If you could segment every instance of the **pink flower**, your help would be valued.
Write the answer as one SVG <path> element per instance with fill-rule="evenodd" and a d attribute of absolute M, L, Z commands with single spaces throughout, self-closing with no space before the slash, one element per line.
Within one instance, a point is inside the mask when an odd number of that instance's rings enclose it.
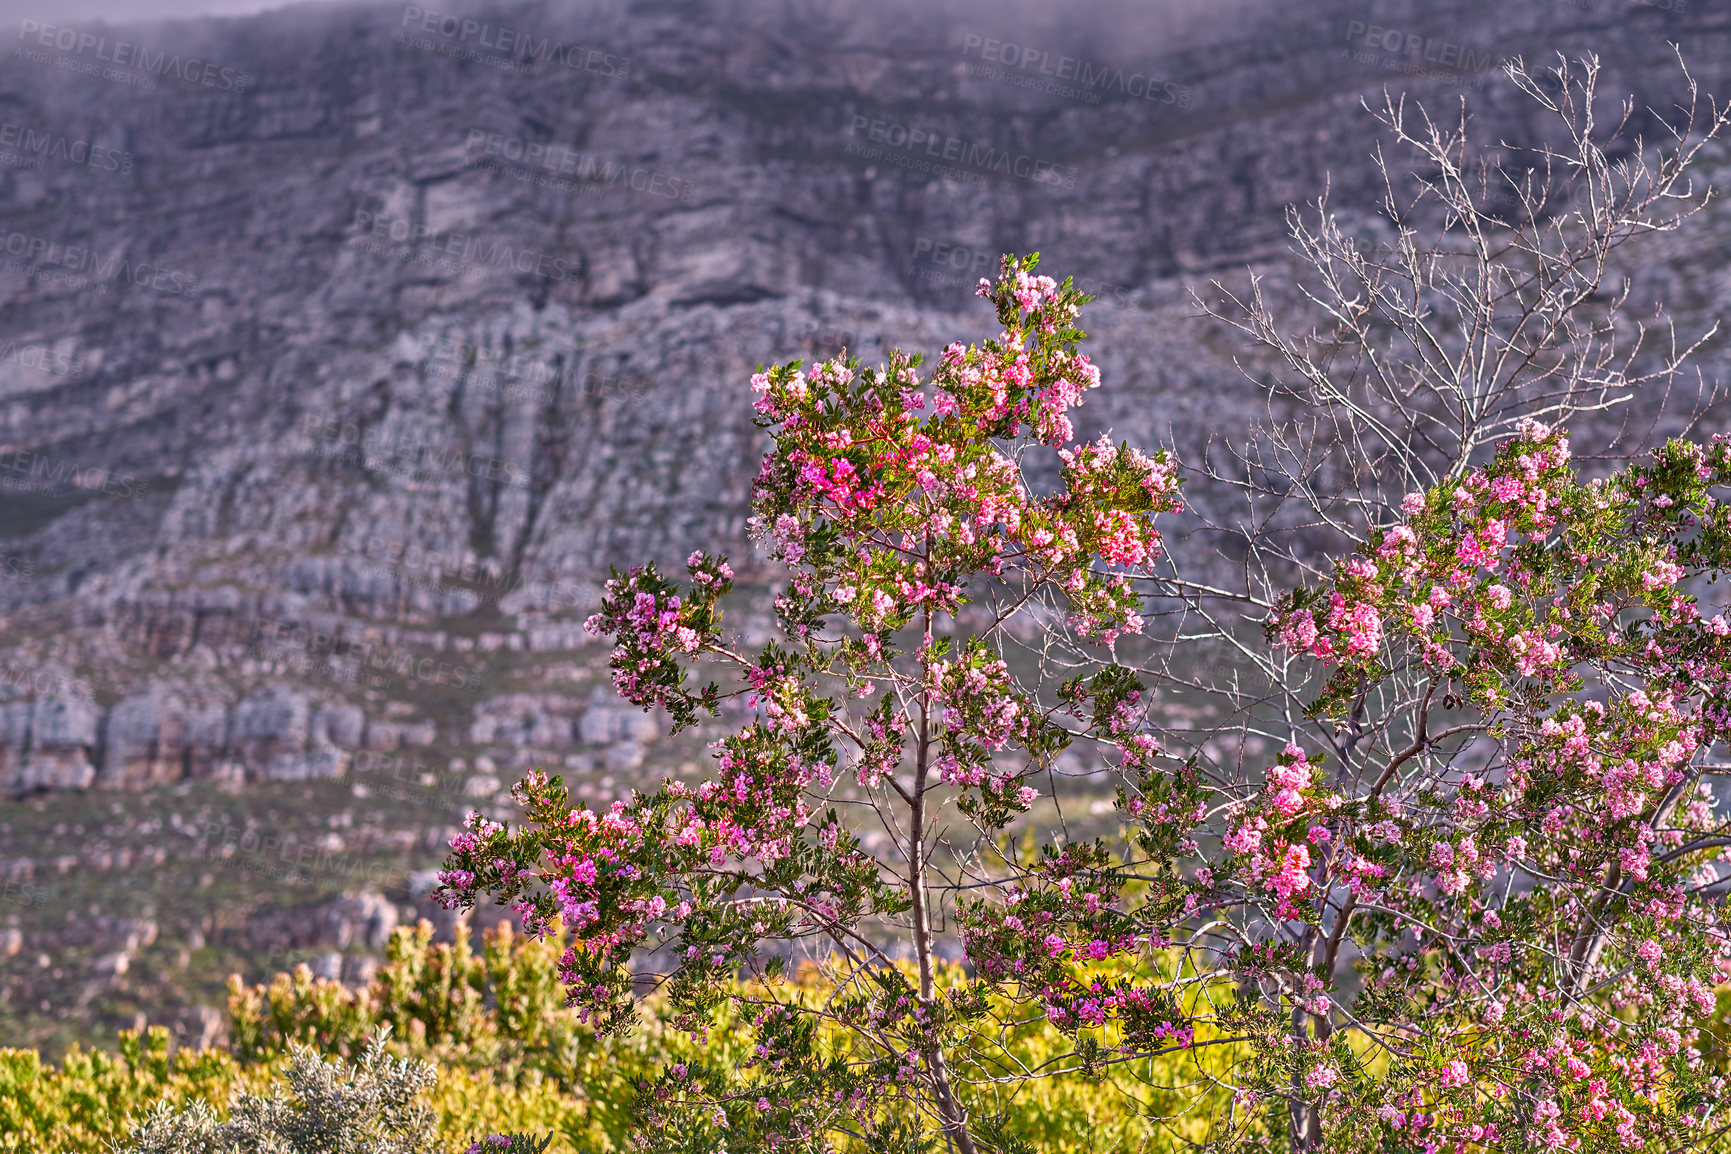
<path fill-rule="evenodd" d="M 1261 818 L 1253 822 L 1247 822 L 1229 832 L 1223 842 L 1228 849 L 1235 853 L 1250 853 L 1260 848 L 1262 840 L 1262 829 L 1265 823 Z"/>
<path fill-rule="evenodd" d="M 1128 513 L 1122 510 L 1110 510 L 1094 514 L 1095 530 L 1101 535 L 1100 552 L 1107 561 L 1124 566 L 1141 566 L 1149 560 L 1151 554 L 1137 521 Z"/>
<path fill-rule="evenodd" d="M 1311 882 L 1308 873 L 1311 861 L 1308 848 L 1302 844 L 1288 847 L 1282 859 L 1280 871 L 1270 881 L 1270 888 L 1283 900 L 1308 889 Z"/>
<path fill-rule="evenodd" d="M 1365 602 L 1350 604 L 1337 592 L 1331 596 L 1331 608 L 1328 624 L 1329 628 L 1344 634 L 1348 656 L 1363 656 L 1372 654 L 1381 646 L 1382 630 L 1380 615 L 1375 606 Z"/>
<path fill-rule="evenodd" d="M 1297 652 L 1309 652 L 1321 658 L 1332 654 L 1332 643 L 1326 638 L 1321 638 L 1312 612 L 1306 608 L 1293 612 L 1282 624 L 1279 633 L 1282 642 L 1287 648 Z"/>
<path fill-rule="evenodd" d="M 1649 591 L 1672 586 L 1684 575 L 1680 566 L 1661 560 L 1656 562 L 1652 570 L 1642 574 L 1642 584 Z"/>

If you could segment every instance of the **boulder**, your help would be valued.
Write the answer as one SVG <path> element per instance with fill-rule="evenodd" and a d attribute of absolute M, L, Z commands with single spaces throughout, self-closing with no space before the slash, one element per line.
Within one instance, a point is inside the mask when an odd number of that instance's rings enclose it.
<path fill-rule="evenodd" d="M 190 772 L 189 721 L 191 713 L 181 695 L 159 685 L 146 692 L 123 698 L 109 709 L 103 727 L 103 759 L 96 783 L 101 788 L 142 788 L 180 780 Z"/>
<path fill-rule="evenodd" d="M 36 701 L 31 714 L 31 743 L 34 749 L 79 747 L 88 750 L 97 746 L 102 717 L 101 712 L 93 702 L 60 698 L 50 698 Z"/>
<path fill-rule="evenodd" d="M 367 749 L 377 751 L 390 751 L 396 749 L 401 742 L 402 736 L 400 727 L 397 723 L 380 719 L 371 719 L 366 723 L 364 744 Z"/>
<path fill-rule="evenodd" d="M 642 744 L 654 739 L 660 734 L 660 726 L 654 716 L 628 704 L 598 704 L 591 704 L 579 720 L 578 733 L 584 743 L 592 745 L 609 745 L 620 742 Z"/>
<path fill-rule="evenodd" d="M 262 769 L 262 779 L 277 781 L 301 781 L 342 777 L 348 768 L 349 754 L 345 751 L 333 748 L 309 750 L 299 754 L 284 752 L 273 755 Z"/>
<path fill-rule="evenodd" d="M 401 743 L 412 745 L 431 745 L 437 738 L 437 728 L 435 722 L 429 719 L 422 719 L 417 721 L 398 723 L 398 732 Z"/>
<path fill-rule="evenodd" d="M 229 760 L 224 753 L 229 731 L 229 712 L 222 704 L 211 704 L 189 710 L 182 731 L 182 745 L 188 776 L 196 779 L 217 778 L 224 775 L 224 766 Z"/>
<path fill-rule="evenodd" d="M 22 757 L 8 759 L 7 793 L 22 794 L 40 790 L 81 790 L 89 788 L 97 774 L 90 758 L 98 743 L 102 715 L 94 703 L 80 699 L 44 698 L 22 708 L 29 713 Z M 13 702 L 4 723 L 8 741 L 16 742 L 22 716 L 21 707 Z"/>
<path fill-rule="evenodd" d="M 248 780 L 300 780 L 310 776 L 334 776 L 313 772 L 304 761 L 310 729 L 309 702 L 304 693 L 280 684 L 237 703 L 229 722 L 226 754 L 242 765 Z"/>
<path fill-rule="evenodd" d="M 327 907 L 327 934 L 324 939 L 340 950 L 358 944 L 374 950 L 383 950 L 398 922 L 398 911 L 396 905 L 377 892 L 364 891 L 345 895 Z"/>
<path fill-rule="evenodd" d="M 332 745 L 350 749 L 362 747 L 366 720 L 363 711 L 358 707 L 342 703 L 328 703 L 321 706 L 312 719 L 310 737 L 314 745 Z"/>
<path fill-rule="evenodd" d="M 0 704 L 0 787 L 8 794 L 20 793 L 20 774 L 28 748 L 32 705 L 28 702 L 10 702 Z"/>

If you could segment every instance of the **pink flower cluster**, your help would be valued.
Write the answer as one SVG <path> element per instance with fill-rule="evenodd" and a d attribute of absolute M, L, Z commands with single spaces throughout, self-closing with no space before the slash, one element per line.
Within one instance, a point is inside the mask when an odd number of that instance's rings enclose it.
<path fill-rule="evenodd" d="M 1294 916 L 1294 901 L 1312 888 L 1314 860 L 1310 847 L 1330 842 L 1333 836 L 1325 825 L 1313 825 L 1298 834 L 1301 815 L 1327 809 L 1327 799 L 1313 796 L 1315 769 L 1300 746 L 1289 742 L 1278 763 L 1267 770 L 1268 783 L 1256 803 L 1241 812 L 1223 839 L 1224 848 L 1242 858 L 1243 875 L 1260 885 L 1276 899 L 1275 913 L 1282 918 Z"/>

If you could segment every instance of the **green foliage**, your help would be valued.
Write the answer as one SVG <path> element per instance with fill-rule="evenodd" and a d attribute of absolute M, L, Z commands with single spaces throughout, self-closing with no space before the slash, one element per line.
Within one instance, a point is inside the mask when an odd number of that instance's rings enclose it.
<path fill-rule="evenodd" d="M 124 1154 L 435 1154 L 439 1149 L 435 1112 L 423 1101 L 424 1091 L 438 1080 L 432 1064 L 391 1056 L 385 1051 L 386 1028 L 374 1030 L 359 1061 L 352 1066 L 325 1060 L 308 1047 L 295 1045 L 282 1082 L 271 1082 L 261 1094 L 242 1089 L 235 1097 L 224 1122 L 206 1102 L 196 1101 L 177 1109 L 165 1100 L 133 1133 Z"/>
<path fill-rule="evenodd" d="M 561 935 L 533 941 L 512 933 L 507 923 L 483 933 L 480 953 L 473 951 L 467 926 L 459 926 L 453 943 L 433 943 L 430 923 L 395 930 L 384 966 L 367 986 L 355 988 L 315 978 L 305 966 L 277 976 L 268 988 L 231 981 L 230 1011 L 234 1053 L 243 1063 L 269 1061 L 299 1043 L 331 1055 L 352 1056 L 373 1028 L 389 1027 L 399 1048 L 437 1063 L 442 1075 L 438 1093 L 446 1135 L 456 1138 L 506 1127 L 565 1132 L 570 1144 L 559 1149 L 621 1149 L 625 1143 L 631 1079 L 647 1067 L 642 1047 L 601 1040 L 562 1004 L 557 962 L 564 948 Z"/>
<path fill-rule="evenodd" d="M 159 1026 L 144 1032 L 122 1031 L 117 1054 L 72 1048 L 58 1068 L 44 1064 L 34 1050 L 0 1050 L 0 1150 L 41 1152 L 96 1150 L 125 1134 L 133 1119 L 142 1117 L 153 1102 L 165 1097 L 177 1103 L 225 1101 L 240 1075 L 236 1062 L 226 1053 L 214 1050 L 169 1052 L 169 1032 Z"/>
<path fill-rule="evenodd" d="M 425 922 L 397 929 L 388 945 L 386 963 L 368 986 L 357 988 L 314 978 L 305 966 L 278 976 L 269 987 L 244 987 L 237 977 L 230 980 L 233 1052 L 243 1063 L 268 1059 L 298 1042 L 330 1055 L 353 1056 L 360 1041 L 377 1025 L 389 1026 L 400 1040 L 444 1064 L 491 1071 L 513 1082 L 534 1071 L 569 1088 L 578 1081 L 582 1042 L 591 1036 L 572 1013 L 557 1008 L 562 994 L 556 967 L 563 942 L 557 937 L 534 943 L 512 934 L 507 924 L 483 933 L 481 952 L 473 952 L 469 928 L 459 925 L 453 943 L 433 943 L 431 925 Z"/>
<path fill-rule="evenodd" d="M 642 1093 L 656 1089 L 661 1071 L 680 1063 L 738 1106 L 729 1121 L 734 1132 L 751 1127 L 758 1091 L 747 1096 L 750 1054 L 732 998 L 721 1005 L 707 1047 L 676 1027 L 665 997 L 647 999 L 642 1027 L 626 1039 L 599 1039 L 558 1002 L 556 968 L 562 941 L 532 942 L 503 928 L 484 933 L 478 953 L 464 934 L 453 943 L 434 943 L 426 923 L 397 931 L 381 973 L 359 990 L 316 979 L 303 967 L 264 986 L 234 985 L 230 1004 L 232 1051 L 170 1051 L 166 1029 L 122 1033 L 118 1053 L 73 1051 L 57 1069 L 30 1051 L 0 1051 L 0 1150 L 50 1154 L 107 1151 L 129 1138 L 138 1150 L 244 1151 L 231 1102 L 280 1103 L 297 1078 L 325 1079 L 329 1098 L 345 1062 L 365 1064 L 369 1038 L 386 1029 L 393 1062 L 432 1063 L 438 1076 L 419 1092 L 435 1135 L 421 1148 L 456 1154 L 476 1144 L 481 1154 L 545 1148 L 545 1154 L 596 1154 L 630 1149 L 628 1128 Z M 1087 1148 L 1095 1154 L 1172 1154 L 1206 1140 L 1227 1096 L 1208 1088 L 1207 1046 L 1195 1052 L 1115 1065 L 1088 1079 L 1047 1079 L 977 1097 L 971 1105 L 989 1149 L 1033 1153 Z M 1034 1018 L 1003 1036 L 998 1061 L 963 1073 L 990 1077 L 1002 1062 L 1040 1068 L 1069 1053 L 1069 1042 L 1042 1020 Z M 942 1136 L 908 1113 L 896 1149 L 943 1148 Z M 805 998 L 820 997 L 822 985 L 796 973 L 792 986 Z M 790 1038 L 789 1044 L 827 1050 L 834 1037 Z M 1181 1095 L 1150 1086 L 1195 1081 L 1195 1092 Z M 940 973 L 944 987 L 960 990 L 959 974 Z M 762 1006 L 763 989 L 745 991 Z"/>
<path fill-rule="evenodd" d="M 359 990 L 314 978 L 304 966 L 264 987 L 231 982 L 231 1049 L 170 1052 L 167 1029 L 121 1033 L 118 1053 L 72 1051 L 58 1068 L 44 1063 L 34 1051 L 0 1050 L 0 1150 L 50 1154 L 104 1150 L 127 1137 L 160 1101 L 177 1110 L 206 1105 L 213 1125 L 237 1091 L 269 1096 L 276 1067 L 300 1045 L 326 1057 L 363 1058 L 369 1034 L 387 1026 L 393 1052 L 438 1066 L 438 1080 L 423 1092 L 438 1133 L 437 1150 L 464 1150 L 477 1136 L 503 1130 L 556 1135 L 549 1154 L 622 1149 L 627 1077 L 639 1060 L 607 1052 L 558 1005 L 555 942 L 531 943 L 504 930 L 485 934 L 479 955 L 471 951 L 466 933 L 454 943 L 432 943 L 429 924 L 396 931 L 387 963 L 373 981 Z"/>
<path fill-rule="evenodd" d="M 467 1154 L 542 1154 L 550 1145 L 553 1139 L 550 1135 L 537 1138 L 525 1134 L 513 1133 L 509 1134 L 494 1134 L 470 1146 Z"/>

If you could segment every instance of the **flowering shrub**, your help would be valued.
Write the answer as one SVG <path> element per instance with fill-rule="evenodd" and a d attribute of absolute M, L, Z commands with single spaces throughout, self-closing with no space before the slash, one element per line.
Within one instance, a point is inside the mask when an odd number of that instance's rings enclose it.
<path fill-rule="evenodd" d="M 747 654 L 722 633 L 720 606 L 734 580 L 726 560 L 694 553 L 680 585 L 646 567 L 615 575 L 591 628 L 611 636 L 618 692 L 687 728 L 737 697 L 752 720 L 715 742 L 715 774 L 591 811 L 537 772 L 515 791 L 528 819 L 516 830 L 472 814 L 444 873 L 443 900 L 464 906 L 485 892 L 514 905 L 532 934 L 561 925 L 572 939 L 559 964 L 568 1003 L 604 1034 L 631 1022 L 640 968 L 660 962 L 676 1025 L 703 1041 L 727 1004 L 750 1052 L 739 1070 L 682 1060 L 639 1082 L 639 1142 L 647 1149 L 830 1149 L 844 1132 L 881 1148 L 917 1142 L 928 1118 L 958 1151 L 1014 1147 L 994 1096 L 1002 1086 L 1129 1065 L 1165 1079 L 1174 1067 L 1143 1060 L 1182 1053 L 1191 1078 L 1231 1089 L 1207 1137 L 1221 1148 L 1261 1143 L 1274 1105 L 1294 1150 L 1682 1149 L 1705 1141 L 1722 1082 L 1702 1057 L 1726 937 L 1712 896 L 1725 844 L 1702 766 L 1731 718 L 1731 625 L 1699 610 L 1692 588 L 1731 563 L 1731 518 L 1715 491 L 1731 480 L 1731 447 L 1671 443 L 1648 464 L 1590 483 L 1575 475 L 1565 434 L 1529 421 L 1490 461 L 1407 498 L 1397 523 L 1373 530 L 1324 587 L 1286 594 L 1267 621 L 1270 647 L 1318 670 L 1304 719 L 1234 689 L 1218 691 L 1259 726 L 1285 728 L 1284 749 L 1235 778 L 1161 745 L 1145 680 L 1117 655 L 1143 627 L 1143 594 L 1165 589 L 1158 518 L 1179 508 L 1173 464 L 1107 440 L 1075 443 L 1069 412 L 1100 379 L 1076 345 L 1077 294 L 1008 257 L 991 298 L 1002 332 L 982 347 L 949 346 L 928 378 L 900 352 L 875 371 L 847 359 L 759 372 L 755 407 L 775 441 L 757 480 L 755 525 L 792 574 L 775 601 L 782 639 Z M 1123 839 L 1085 842 L 1034 809 L 1059 789 L 1058 754 L 1093 744 L 1114 774 Z M 1009 1057 L 1000 1040 L 1030 1020 L 1057 1031 L 1069 1047 L 1036 1069 Z M 831 991 L 821 1002 L 774 991 L 792 950 L 821 958 Z M 691 678 L 706 663 L 733 667 L 736 688 Z M 963 974 L 941 981 L 940 946 L 963 958 Z M 1047 492 L 1033 482 L 1040 452 L 1056 457 Z"/>
<path fill-rule="evenodd" d="M 600 812 L 571 807 L 561 782 L 534 773 L 516 789 L 528 821 L 517 831 L 473 815 L 444 873 L 444 901 L 467 905 L 483 890 L 514 906 L 534 934 L 559 921 L 574 940 L 561 962 L 569 999 L 604 1033 L 631 1020 L 634 952 L 672 959 L 666 987 L 685 1027 L 703 1037 L 727 982 L 743 970 L 774 978 L 790 943 L 824 942 L 835 990 L 820 1006 L 767 998 L 745 1015 L 755 1037 L 750 1087 L 717 1092 L 715 1079 L 681 1063 L 641 1088 L 647 1146 L 738 1149 L 825 1146 L 838 1130 L 889 1137 L 924 1112 L 967 1154 L 981 1126 L 950 1070 L 1005 1031 L 993 1014 L 1028 1005 L 1076 1041 L 1057 1067 L 1099 1068 L 1108 1042 L 1119 1056 L 1185 1048 L 1195 1035 L 1152 961 L 1166 940 L 1125 911 L 1126 864 L 1097 845 L 1060 845 L 1027 862 L 992 840 L 1039 801 L 1038 777 L 1072 741 L 1103 742 L 1138 791 L 1124 799 L 1148 826 L 1146 863 L 1169 859 L 1199 812 L 1194 781 L 1152 768 L 1157 748 L 1143 724 L 1145 688 L 1110 657 L 1118 640 L 1143 628 L 1133 579 L 1148 574 L 1161 552 L 1157 516 L 1178 508 L 1176 471 L 1165 457 L 1102 441 L 1076 444 L 1069 414 L 1099 382 L 1099 372 L 1077 348 L 1080 293 L 1036 272 L 1032 258 L 1006 259 L 1000 280 L 979 289 L 996 307 L 1001 333 L 981 346 L 950 345 L 924 380 L 919 358 L 897 353 L 876 370 L 849 359 L 763 370 L 752 379 L 756 410 L 775 442 L 756 481 L 754 525 L 794 574 L 775 602 L 783 639 L 751 655 L 729 646 L 719 621 L 734 575 L 724 559 L 694 553 L 683 587 L 647 567 L 616 575 L 590 628 L 613 637 L 614 686 L 631 703 L 666 709 L 678 730 L 717 710 L 723 690 L 688 682 L 699 659 L 732 666 L 752 721 L 715 743 L 715 776 L 695 786 L 676 781 Z M 1012 668 L 1011 621 L 1037 615 L 1092 648 L 1066 683 L 1027 682 Z M 940 902 L 955 913 L 974 978 L 939 991 L 933 915 Z M 892 831 L 892 852 L 869 853 L 856 832 L 859 804 L 873 807 Z M 972 824 L 980 848 L 932 862 L 956 813 Z M 1137 903 L 1165 913 L 1184 910 L 1183 888 L 1169 872 Z M 1030 453 L 1050 453 L 1059 484 L 1038 493 L 1026 468 Z M 958 636 L 965 605 L 986 610 L 984 629 Z M 977 879 L 972 886 L 931 872 L 951 866 Z"/>
<path fill-rule="evenodd" d="M 1269 627 L 1278 644 L 1317 660 L 1331 675 L 1311 711 L 1345 726 L 1372 687 L 1414 686 L 1403 741 L 1328 775 L 1291 746 L 1264 793 L 1232 819 L 1227 875 L 1275 906 L 1274 917 L 1306 921 L 1330 964 L 1343 936 L 1355 941 L 1363 987 L 1349 1020 L 1391 1055 L 1389 1077 L 1368 1080 L 1324 1033 L 1300 1060 L 1333 1125 L 1368 1146 L 1392 1140 L 1399 1148 L 1689 1149 L 1721 1098 L 1722 1079 L 1700 1061 L 1701 1023 L 1714 1009 L 1726 938 L 1715 897 L 1726 843 L 1701 761 L 1731 723 L 1731 629 L 1722 613 L 1705 617 L 1690 589 L 1731 562 L 1731 515 L 1721 500 L 1731 476 L 1731 445 L 1671 442 L 1647 464 L 1587 483 L 1573 472 L 1567 435 L 1531 421 L 1487 465 L 1405 500 L 1403 522 L 1376 531 L 1325 590 L 1288 596 Z M 1332 990 L 1319 989 L 1305 1011 L 1330 1021 Z"/>
<path fill-rule="evenodd" d="M 169 1030 L 159 1026 L 143 1031 L 120 1031 L 116 1053 L 73 1047 L 56 1067 L 34 1050 L 0 1049 L 0 1151 L 43 1154 L 111 1148 L 127 1136 L 157 1103 L 167 1098 L 177 1104 L 226 1101 L 240 1073 L 230 1055 L 217 1049 L 171 1051 Z"/>

